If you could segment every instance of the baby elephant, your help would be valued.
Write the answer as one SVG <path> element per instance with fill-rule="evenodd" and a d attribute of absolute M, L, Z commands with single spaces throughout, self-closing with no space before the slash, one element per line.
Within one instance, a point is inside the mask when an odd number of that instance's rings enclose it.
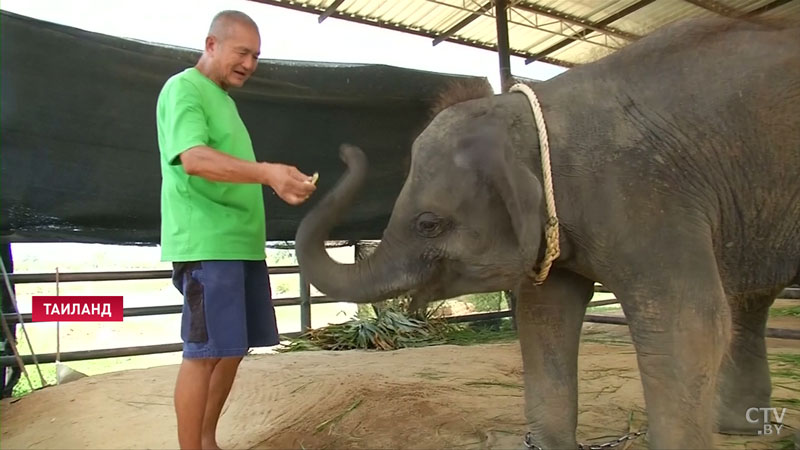
<path fill-rule="evenodd" d="M 530 86 L 535 96 L 526 95 L 524 87 L 498 96 L 483 88 L 452 95 L 459 103 L 445 105 L 412 145 L 412 164 L 378 248 L 369 258 L 352 265 L 336 264 L 323 249 L 329 231 L 355 200 L 368 168 L 361 150 L 344 145 L 341 154 L 349 169 L 334 189 L 304 218 L 296 237 L 299 263 L 308 280 L 327 295 L 349 301 L 371 302 L 406 293 L 424 302 L 470 293 L 515 289 L 518 297 L 516 313 L 524 367 L 526 414 L 530 432 L 528 443 L 535 448 L 576 448 L 577 402 L 577 357 L 583 316 L 598 281 L 620 299 L 635 344 L 648 414 L 648 439 L 652 448 L 713 449 L 713 431 L 754 434 L 763 427 L 763 416 L 753 423 L 749 408 L 769 408 L 771 388 L 764 338 L 769 306 L 786 285 L 800 282 L 800 27 L 796 25 L 727 19 L 702 19 L 662 29 L 597 62 L 569 70 L 556 78 Z M 537 97 L 542 119 L 535 121 Z"/>

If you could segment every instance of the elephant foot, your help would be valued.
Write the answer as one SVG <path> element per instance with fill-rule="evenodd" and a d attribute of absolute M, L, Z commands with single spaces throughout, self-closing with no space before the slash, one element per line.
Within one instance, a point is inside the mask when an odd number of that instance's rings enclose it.
<path fill-rule="evenodd" d="M 763 335 L 753 332 L 747 333 L 750 328 L 740 325 L 730 351 L 730 358 L 723 361 L 718 381 L 717 404 L 716 410 L 717 418 L 716 431 L 723 434 L 742 435 L 756 435 L 764 431 L 764 410 L 770 406 L 771 382 Z"/>
<path fill-rule="evenodd" d="M 762 434 L 764 425 L 763 420 L 762 405 L 758 404 L 754 404 L 743 408 L 721 408 L 717 415 L 717 421 L 714 431 L 721 434 L 730 435 L 747 435 L 749 436 Z M 755 408 L 751 411 L 748 417 L 748 408 Z"/>
<path fill-rule="evenodd" d="M 770 407 L 771 388 L 768 372 L 764 370 L 756 370 L 765 368 L 766 363 L 748 366 L 754 369 L 749 372 L 737 372 L 734 377 L 729 371 L 726 377 L 722 377 L 717 399 L 715 432 L 723 434 L 738 435 L 756 435 L 764 431 L 764 411 Z"/>

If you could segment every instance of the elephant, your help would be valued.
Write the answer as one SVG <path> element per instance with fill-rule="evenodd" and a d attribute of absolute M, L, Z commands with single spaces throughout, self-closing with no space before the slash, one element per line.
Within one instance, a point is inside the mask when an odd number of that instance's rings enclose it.
<path fill-rule="evenodd" d="M 370 302 L 405 294 L 424 302 L 471 293 L 514 290 L 517 298 L 515 314 L 524 372 L 526 443 L 529 448 L 577 448 L 577 358 L 584 314 L 598 282 L 618 297 L 633 340 L 646 405 L 648 445 L 652 448 L 708 449 L 714 446 L 715 433 L 755 434 L 764 424 L 748 422 L 747 409 L 768 407 L 772 390 L 764 340 L 769 307 L 784 287 L 800 282 L 800 24 L 752 19 L 711 18 L 683 21 L 667 26 L 599 60 L 569 70 L 546 81 L 528 82 L 541 108 L 544 127 L 537 127 L 529 97 L 515 91 L 498 93 L 472 86 L 442 97 L 442 104 L 412 144 L 410 166 L 379 244 L 370 258 L 345 265 L 331 259 L 324 248 L 328 233 L 362 190 L 368 162 L 357 145 L 341 144 L 339 153 L 347 168 L 341 178 L 305 215 L 295 235 L 297 260 L 308 281 L 328 296 L 353 302 Z M 549 224 L 556 223 L 558 251 L 543 282 L 534 276 L 543 272 Z M 550 173 L 557 222 L 552 222 L 547 209 L 546 173 Z M 546 130 L 550 154 L 543 158 L 539 128 Z"/>

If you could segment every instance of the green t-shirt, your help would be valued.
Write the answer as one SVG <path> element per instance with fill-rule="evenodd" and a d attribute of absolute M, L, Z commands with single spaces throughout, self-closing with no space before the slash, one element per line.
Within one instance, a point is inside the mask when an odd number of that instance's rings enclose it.
<path fill-rule="evenodd" d="M 217 182 L 186 174 L 179 157 L 180 153 L 192 147 L 203 145 L 248 161 L 256 161 L 250 137 L 233 100 L 225 91 L 195 68 L 190 68 L 171 77 L 164 85 L 157 101 L 157 125 L 162 177 L 161 204 L 161 261 L 232 260 L 265 260 L 265 217 L 261 184 Z"/>

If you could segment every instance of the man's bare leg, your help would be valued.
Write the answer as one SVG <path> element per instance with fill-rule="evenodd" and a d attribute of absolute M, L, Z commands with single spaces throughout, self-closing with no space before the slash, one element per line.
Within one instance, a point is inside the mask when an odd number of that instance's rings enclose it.
<path fill-rule="evenodd" d="M 201 442 L 203 449 L 219 449 L 216 440 L 216 428 L 222 409 L 231 389 L 239 364 L 243 358 L 239 357 L 232 357 L 230 358 L 221 358 L 219 362 L 215 367 L 211 376 L 209 386 L 202 426 Z"/>
<path fill-rule="evenodd" d="M 181 449 L 201 449 L 201 435 L 202 425 L 209 393 L 210 382 L 214 369 L 220 358 L 210 358 L 208 359 L 183 359 L 177 378 L 174 395 L 174 400 L 177 422 L 179 444 Z"/>

